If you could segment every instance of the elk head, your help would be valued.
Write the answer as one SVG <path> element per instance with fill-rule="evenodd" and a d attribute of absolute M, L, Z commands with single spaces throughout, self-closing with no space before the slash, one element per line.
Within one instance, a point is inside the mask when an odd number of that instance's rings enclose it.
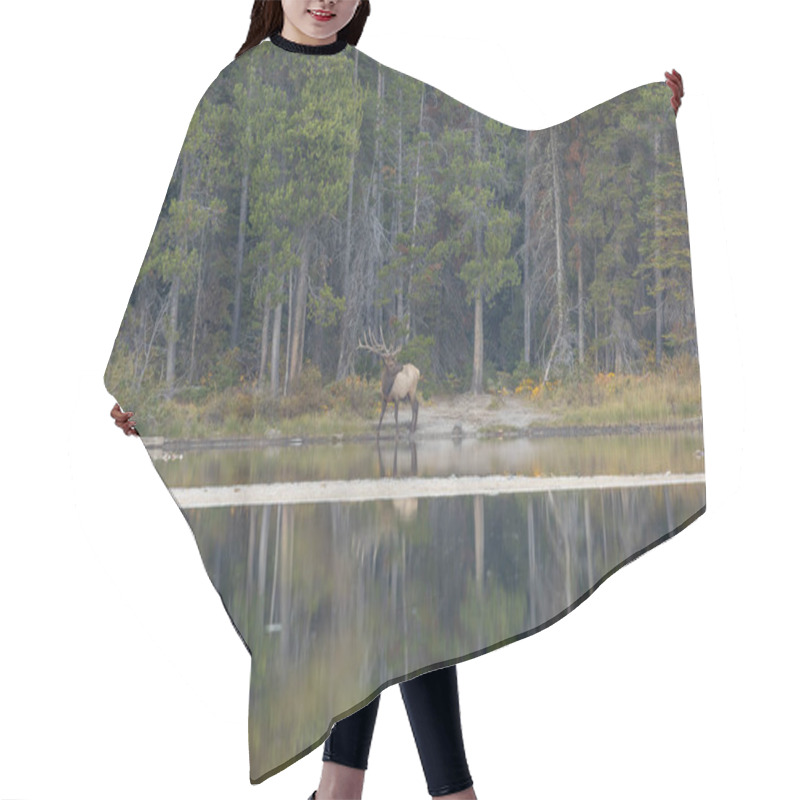
<path fill-rule="evenodd" d="M 373 331 L 369 330 L 363 340 L 359 340 L 358 349 L 365 349 L 379 356 L 383 360 L 384 366 L 382 377 L 382 396 L 388 400 L 394 381 L 395 376 L 402 370 L 402 365 L 398 364 L 396 357 L 401 350 L 401 346 L 391 349 L 386 345 L 381 325 L 380 329 L 380 341 L 377 340 Z"/>

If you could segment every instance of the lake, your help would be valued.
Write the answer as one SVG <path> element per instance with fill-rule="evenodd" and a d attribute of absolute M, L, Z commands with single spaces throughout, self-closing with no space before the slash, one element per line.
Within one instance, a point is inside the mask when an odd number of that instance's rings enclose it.
<path fill-rule="evenodd" d="M 253 775 L 273 774 L 324 740 L 330 723 L 369 701 L 379 688 L 431 668 L 462 660 L 539 631 L 573 609 L 616 569 L 673 535 L 705 510 L 702 432 L 683 431 L 657 434 L 410 441 L 406 438 L 289 446 L 187 448 L 178 458 L 153 461 L 193 529 L 205 567 L 235 626 L 252 654 L 250 721 L 251 753 L 258 753 L 263 763 L 251 765 Z M 214 498 L 205 507 L 192 492 Z"/>

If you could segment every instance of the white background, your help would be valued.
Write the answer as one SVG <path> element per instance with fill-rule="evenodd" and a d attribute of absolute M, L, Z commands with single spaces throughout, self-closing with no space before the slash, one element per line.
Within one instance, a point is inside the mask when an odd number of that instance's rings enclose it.
<path fill-rule="evenodd" d="M 779 3 L 761 1 L 740 14 L 735 3 L 523 2 L 519 0 L 375 0 L 360 49 L 513 126 L 536 129 L 554 125 L 677 67 L 687 91 L 677 122 L 688 204 L 704 410 L 708 512 L 685 531 L 611 577 L 587 602 L 547 631 L 457 667 L 468 761 L 481 798 L 797 798 L 797 606 L 796 371 L 797 246 L 790 229 L 797 222 L 797 100 L 788 57 L 792 28 Z M 203 568 L 193 537 L 139 442 L 115 429 L 102 376 L 192 114 L 207 87 L 233 58 L 248 29 L 250 0 L 155 2 L 56 1 L 2 5 L 3 112 L 1 414 L 5 461 L 0 549 L 0 798 L 305 799 L 318 784 L 322 747 L 259 786 L 250 786 L 247 739 L 249 660 Z M 425 783 L 399 691 L 395 685 L 383 692 L 363 798 L 426 798 Z"/>

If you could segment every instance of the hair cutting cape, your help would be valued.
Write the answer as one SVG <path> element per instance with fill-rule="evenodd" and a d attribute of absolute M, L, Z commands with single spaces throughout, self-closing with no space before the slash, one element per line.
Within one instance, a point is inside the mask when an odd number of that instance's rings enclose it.
<path fill-rule="evenodd" d="M 333 723 L 361 708 L 388 685 L 474 657 L 537 632 L 574 609 L 617 569 L 678 532 L 706 510 L 700 394 L 685 196 L 670 88 L 663 81 L 640 86 L 548 130 L 528 131 L 504 125 L 414 78 L 382 65 L 351 46 L 322 56 L 290 51 L 267 39 L 224 68 L 196 107 L 105 372 L 105 386 L 136 419 L 142 442 L 194 534 L 204 566 L 252 660 L 249 725 L 251 782 L 261 782 L 323 743 Z"/>

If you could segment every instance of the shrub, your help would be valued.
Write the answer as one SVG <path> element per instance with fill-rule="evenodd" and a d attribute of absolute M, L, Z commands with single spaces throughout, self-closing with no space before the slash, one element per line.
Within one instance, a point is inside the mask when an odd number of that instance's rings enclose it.
<path fill-rule="evenodd" d="M 525 384 L 533 386 L 538 384 L 541 380 L 541 369 L 535 366 L 530 365 L 521 359 L 518 363 L 511 375 L 510 386 L 516 387 L 515 392 L 521 385 Z"/>
<path fill-rule="evenodd" d="M 324 402 L 323 382 L 320 368 L 307 359 L 300 374 L 296 378 L 290 395 L 281 398 L 280 408 L 282 416 L 291 417 L 322 410 Z"/>
<path fill-rule="evenodd" d="M 458 394 L 463 393 L 466 389 L 468 385 L 468 380 L 466 374 L 462 372 L 458 373 L 454 372 L 449 372 L 439 384 L 443 393 L 447 395 Z"/>
<path fill-rule="evenodd" d="M 352 411 L 363 417 L 369 417 L 380 391 L 373 383 L 359 375 L 350 375 L 342 380 L 329 384 L 325 390 L 332 408 L 336 409 L 342 412 Z"/>
<path fill-rule="evenodd" d="M 253 393 L 247 390 L 241 390 L 234 393 L 230 404 L 232 416 L 237 420 L 242 421 L 252 420 L 255 414 L 255 399 Z"/>

